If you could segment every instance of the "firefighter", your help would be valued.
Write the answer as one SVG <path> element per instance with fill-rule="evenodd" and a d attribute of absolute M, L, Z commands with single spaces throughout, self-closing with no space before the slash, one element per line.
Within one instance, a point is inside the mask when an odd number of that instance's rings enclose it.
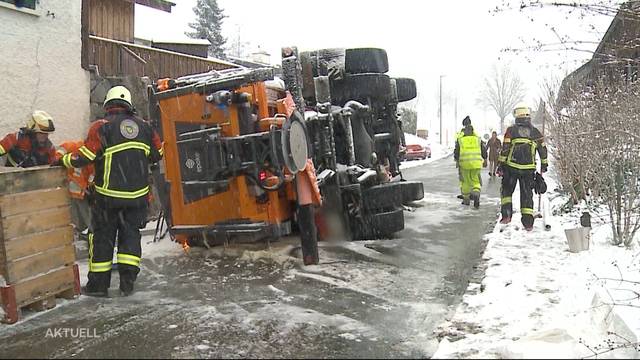
<path fill-rule="evenodd" d="M 56 160 L 56 149 L 49 139 L 49 134 L 53 133 L 55 129 L 52 117 L 44 111 L 37 110 L 30 115 L 25 126 L 15 133 L 11 133 L 5 136 L 0 142 L 0 156 L 6 155 L 6 166 L 27 168 L 28 167 L 53 164 Z"/>
<path fill-rule="evenodd" d="M 475 134 L 472 125 L 468 124 L 463 130 L 462 135 L 457 139 L 454 153 L 454 157 L 459 166 L 460 173 L 462 174 L 462 184 L 461 189 L 463 197 L 462 205 L 470 205 L 470 200 L 474 201 L 474 208 L 479 208 L 480 194 L 481 189 L 480 172 L 482 168 L 487 166 L 487 149 L 480 137 Z"/>
<path fill-rule="evenodd" d="M 105 118 L 94 122 L 90 128 L 84 145 L 78 151 L 65 155 L 61 161 L 67 168 L 82 167 L 95 163 L 95 178 L 94 182 L 95 196 L 92 207 L 92 228 L 89 237 L 89 264 L 88 283 L 82 290 L 85 295 L 92 296 L 106 297 L 110 286 L 112 261 L 115 241 L 117 236 L 118 248 L 117 258 L 121 295 L 128 296 L 133 292 L 141 258 L 141 238 L 140 229 L 145 226 L 147 217 L 149 186 L 149 165 L 158 162 L 162 157 L 163 152 L 160 138 L 147 122 L 136 116 L 131 100 L 131 95 L 128 89 L 122 86 L 115 86 L 108 91 L 103 106 L 106 112 Z"/>
<path fill-rule="evenodd" d="M 317 183 L 314 166 L 311 159 L 307 159 L 306 168 L 296 175 L 296 186 L 298 207 L 297 218 L 298 224 L 300 231 L 301 247 L 304 265 L 316 265 L 319 263 L 317 229 L 315 222 L 315 207 L 321 206 L 322 202 L 322 198 Z"/>
<path fill-rule="evenodd" d="M 501 197 L 501 225 L 510 223 L 512 216 L 512 195 L 518 182 L 520 190 L 521 221 L 526 231 L 531 231 L 534 223 L 534 216 L 533 189 L 536 166 L 535 152 L 537 152 L 541 160 L 541 173 L 546 172 L 548 166 L 547 151 L 543 137 L 539 130 L 531 124 L 530 108 L 525 103 L 519 103 L 514 110 L 515 124 L 509 127 L 505 132 L 502 150 L 498 160 L 499 164 L 497 172 L 498 176 L 502 176 Z"/>
<path fill-rule="evenodd" d="M 91 164 L 82 168 L 71 168 L 67 170 L 68 185 L 68 189 L 71 201 L 71 206 L 72 224 L 74 225 L 75 237 L 86 241 L 91 224 L 91 220 L 90 197 L 92 193 L 89 185 L 92 184 L 94 176 L 94 166 Z M 58 146 L 57 153 L 59 159 L 66 154 L 76 152 L 84 145 L 84 141 L 68 141 L 64 142 Z"/>

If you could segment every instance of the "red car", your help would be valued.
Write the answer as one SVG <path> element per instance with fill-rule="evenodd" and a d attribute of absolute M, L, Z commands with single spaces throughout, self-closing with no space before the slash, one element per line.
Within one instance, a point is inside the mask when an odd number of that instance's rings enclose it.
<path fill-rule="evenodd" d="M 411 144 L 406 146 L 405 160 L 418 160 L 422 159 L 431 158 L 431 150 L 428 146 L 424 147 L 420 145 L 416 144 Z"/>

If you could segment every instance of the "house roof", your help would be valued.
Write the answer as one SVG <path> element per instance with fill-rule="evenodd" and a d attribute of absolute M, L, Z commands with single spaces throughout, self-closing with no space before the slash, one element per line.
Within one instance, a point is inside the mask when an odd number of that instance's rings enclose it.
<path fill-rule="evenodd" d="M 156 9 L 170 13 L 171 13 L 171 11 L 172 7 L 176 5 L 175 3 L 165 0 L 125 0 L 131 2 Z"/>

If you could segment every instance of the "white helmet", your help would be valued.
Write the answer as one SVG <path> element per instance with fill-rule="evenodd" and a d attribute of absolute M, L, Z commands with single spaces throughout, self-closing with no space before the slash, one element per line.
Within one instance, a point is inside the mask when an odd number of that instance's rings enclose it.
<path fill-rule="evenodd" d="M 130 91 L 124 86 L 117 86 L 113 87 L 107 92 L 103 105 L 105 108 L 109 105 L 123 105 L 129 108 L 133 108 Z"/>

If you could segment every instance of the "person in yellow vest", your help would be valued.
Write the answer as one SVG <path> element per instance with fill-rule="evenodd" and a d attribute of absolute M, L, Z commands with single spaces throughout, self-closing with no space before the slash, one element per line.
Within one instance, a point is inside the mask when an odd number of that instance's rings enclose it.
<path fill-rule="evenodd" d="M 457 139 L 454 153 L 454 157 L 459 166 L 462 177 L 462 185 L 463 205 L 470 205 L 470 200 L 474 201 L 474 208 L 479 208 L 481 187 L 480 172 L 482 168 L 487 166 L 487 150 L 485 145 L 479 136 L 475 135 L 473 128 L 470 124 L 465 126 L 462 136 Z"/>
<path fill-rule="evenodd" d="M 75 234 L 80 239 L 87 240 L 91 225 L 91 212 L 89 199 L 90 193 L 89 186 L 93 183 L 94 171 L 94 167 L 92 164 L 83 168 L 71 168 L 67 169 L 68 189 L 71 200 L 71 211 Z M 66 141 L 59 145 L 56 151 L 57 157 L 62 158 L 64 155 L 78 151 L 84 145 L 84 141 L 81 140 L 77 141 Z"/>
<path fill-rule="evenodd" d="M 469 116 L 467 116 L 463 119 L 462 123 L 463 127 L 460 131 L 456 133 L 456 143 L 460 138 L 464 136 L 464 128 L 467 126 L 471 125 L 471 120 Z M 460 199 L 463 199 L 462 191 L 463 181 L 462 173 L 457 159 L 455 159 L 456 163 L 456 168 L 458 169 L 459 183 L 460 193 L 457 197 Z"/>

